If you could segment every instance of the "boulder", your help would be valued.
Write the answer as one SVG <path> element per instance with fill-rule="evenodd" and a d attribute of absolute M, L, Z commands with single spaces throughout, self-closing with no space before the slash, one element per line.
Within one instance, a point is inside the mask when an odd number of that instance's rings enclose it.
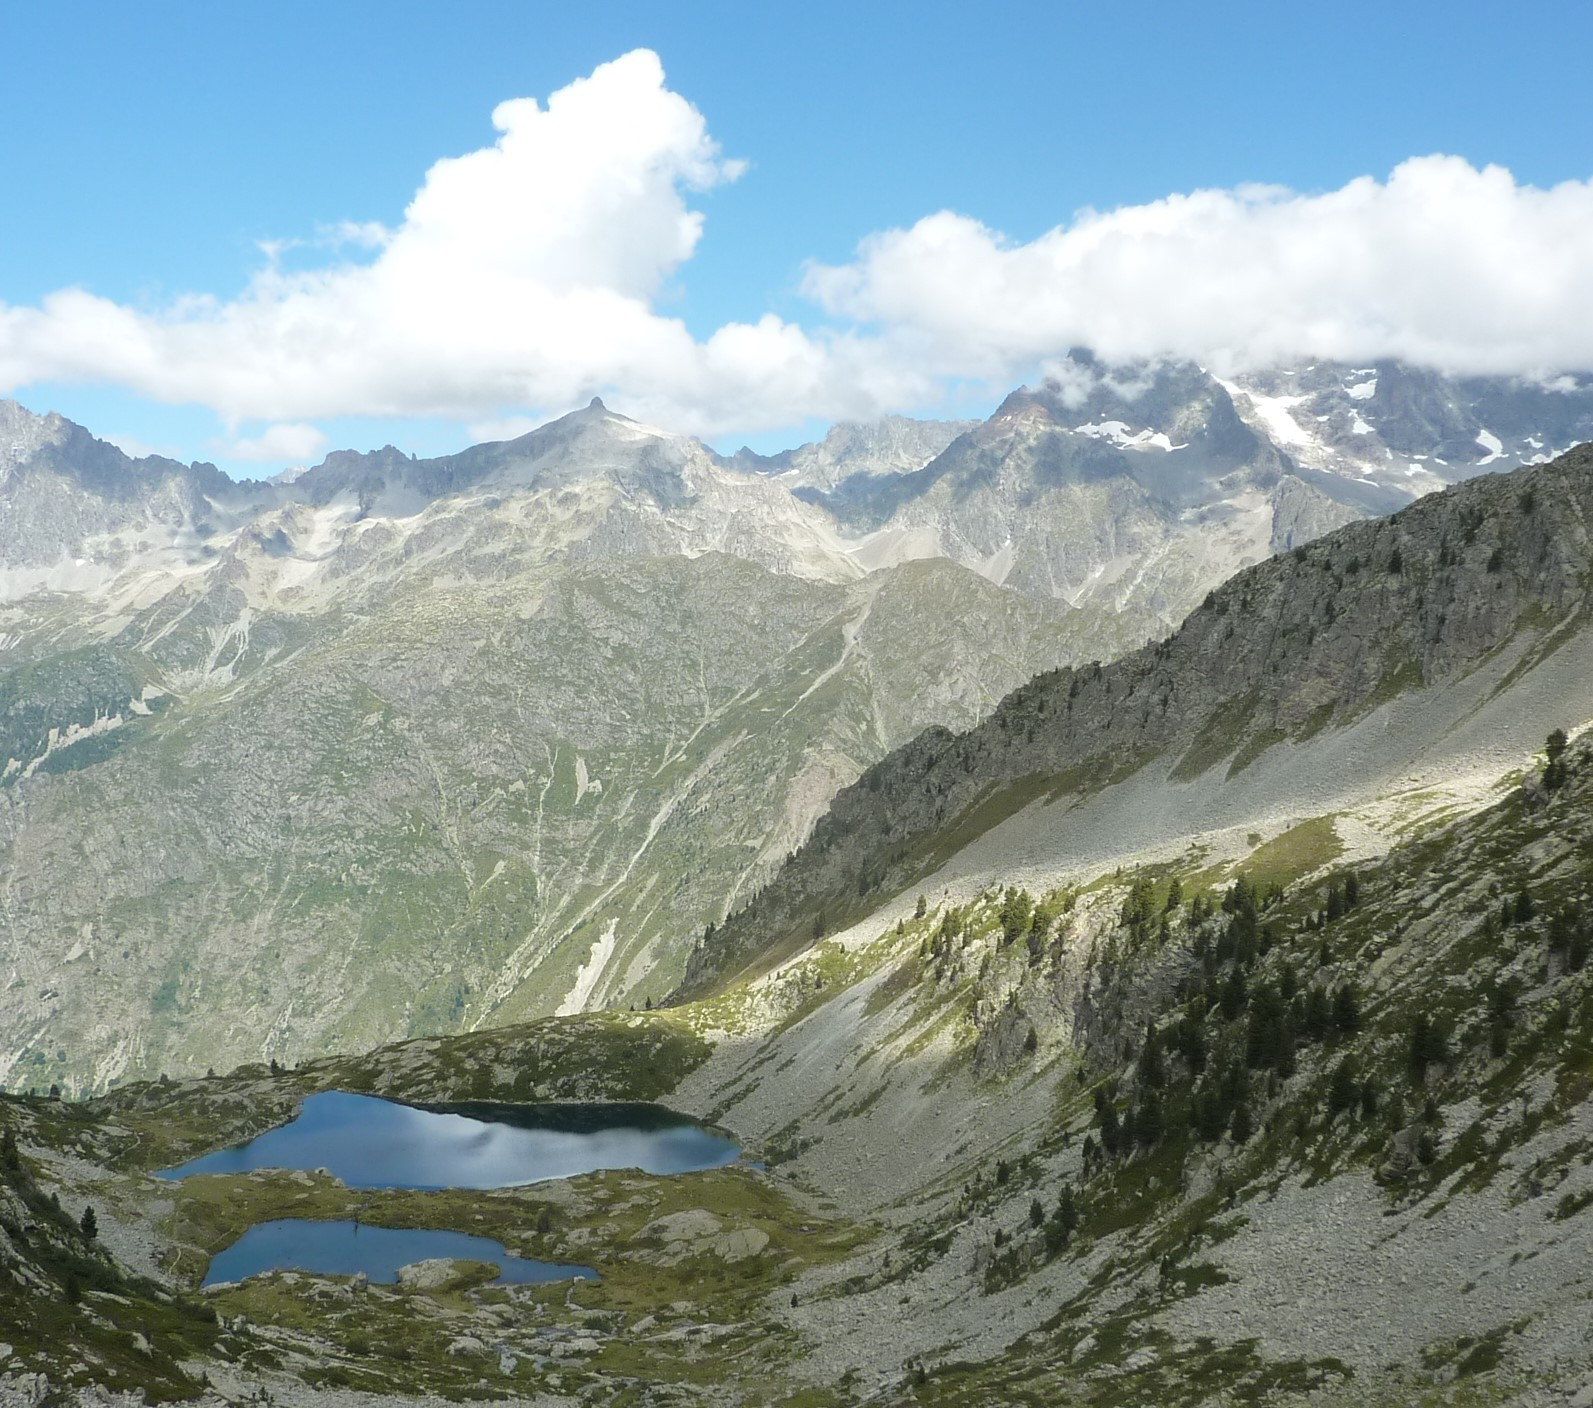
<path fill-rule="evenodd" d="M 769 1243 L 769 1235 L 760 1229 L 747 1227 L 725 1232 L 713 1238 L 708 1246 L 712 1254 L 727 1262 L 738 1262 L 761 1253 Z"/>
<path fill-rule="evenodd" d="M 478 1283 L 483 1279 L 491 1279 L 497 1272 L 489 1264 L 475 1261 L 445 1258 L 434 1258 L 411 1263 L 397 1269 L 397 1283 L 406 1289 L 423 1291 L 446 1289 L 466 1283 Z"/>
<path fill-rule="evenodd" d="M 703 1240 L 714 1236 L 722 1231 L 722 1222 L 706 1209 L 692 1209 L 663 1216 L 645 1225 L 636 1235 L 636 1240 L 672 1243 Z"/>

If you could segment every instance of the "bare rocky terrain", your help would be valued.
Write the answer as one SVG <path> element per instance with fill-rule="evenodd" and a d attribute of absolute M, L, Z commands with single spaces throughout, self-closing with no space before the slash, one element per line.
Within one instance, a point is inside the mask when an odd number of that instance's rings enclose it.
<path fill-rule="evenodd" d="M 1221 585 L 1174 637 L 1113 664 L 1060 671 L 1017 689 L 972 730 L 925 735 L 862 774 L 765 889 L 700 945 L 681 1001 L 651 1010 L 573 1013 L 210 1078 L 130 1084 L 88 1102 L 9 1096 L 0 1293 L 8 1324 L 4 1390 L 20 1403 L 118 1394 L 344 1405 L 473 1397 L 544 1403 L 893 1404 L 1587 1404 L 1593 1379 L 1593 1116 L 1593 770 L 1588 615 L 1593 460 L 1582 450 L 1544 466 L 1474 480 L 1377 523 L 1354 523 Z M 163 1184 L 148 1174 L 283 1121 L 307 1093 L 328 1088 L 412 1101 L 659 1100 L 734 1133 L 746 1152 L 736 1166 L 666 1179 L 619 1171 L 487 1193 L 351 1191 L 324 1174 L 268 1172 Z M 484 1232 L 518 1253 L 594 1265 L 602 1281 L 496 1288 L 470 1262 L 420 1269 L 392 1288 L 284 1272 L 198 1293 L 206 1258 L 262 1217 L 351 1215 L 372 1223 Z M 78 1218 L 92 1202 L 105 1231 L 85 1241 Z"/>

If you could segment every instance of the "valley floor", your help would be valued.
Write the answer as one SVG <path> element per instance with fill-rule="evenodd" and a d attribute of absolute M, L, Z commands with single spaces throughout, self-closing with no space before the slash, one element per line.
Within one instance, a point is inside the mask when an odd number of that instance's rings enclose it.
<path fill-rule="evenodd" d="M 977 1404 L 1182 1405 L 1261 1402 L 1376 1405 L 1593 1402 L 1593 770 L 1588 749 L 1575 745 L 1555 786 L 1524 750 L 1488 780 L 1304 817 L 1054 871 L 961 868 L 766 972 L 681 1008 L 578 1016 L 385 1048 L 275 1074 L 255 1066 L 218 1079 L 134 1086 L 87 1104 L 7 1098 L 0 1248 L 0 1403 L 131 1402 L 134 1398 L 328 1405 L 485 1399 L 544 1404 Z M 257 1173 L 157 1182 L 150 1172 L 284 1120 L 306 1093 L 348 1089 L 417 1101 L 655 1099 L 734 1131 L 748 1155 L 730 1168 L 663 1179 L 616 1171 L 489 1193 L 352 1191 L 324 1174 Z M 495 1238 L 514 1253 L 596 1266 L 602 1281 L 494 1288 L 484 1267 L 458 1262 L 392 1288 L 283 1272 L 199 1293 L 207 1257 L 259 1219 L 286 1215 L 453 1228 Z M 100 1232 L 86 1240 L 78 1221 L 91 1204 Z"/>

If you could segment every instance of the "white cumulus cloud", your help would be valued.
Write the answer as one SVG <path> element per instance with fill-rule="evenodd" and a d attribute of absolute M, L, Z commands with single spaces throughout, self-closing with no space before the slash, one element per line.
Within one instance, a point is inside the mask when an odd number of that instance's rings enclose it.
<path fill-rule="evenodd" d="M 1458 157 L 1432 156 L 1406 160 L 1384 183 L 1366 176 L 1325 194 L 1300 194 L 1276 186 L 1202 191 L 1102 213 L 1088 211 L 1028 243 L 1014 244 L 975 220 L 946 211 L 864 240 L 851 264 L 808 268 L 805 289 L 832 315 L 876 326 L 946 374 L 1002 376 L 1082 344 L 1113 363 L 1166 356 L 1195 358 L 1232 371 L 1308 356 L 1353 360 L 1392 357 L 1456 372 L 1530 374 L 1593 366 L 1593 182 L 1571 181 L 1547 190 L 1520 185 L 1498 165 L 1477 169 Z"/>
<path fill-rule="evenodd" d="M 808 327 L 759 310 L 700 339 L 658 306 L 695 257 L 704 224 L 691 196 L 738 179 L 743 164 L 723 157 L 700 111 L 668 88 L 658 56 L 641 49 L 602 66 L 546 99 L 514 98 L 492 112 L 497 139 L 485 148 L 434 163 L 397 224 L 332 222 L 306 238 L 262 246 L 266 261 L 235 300 L 192 295 L 160 307 L 124 306 L 80 287 L 59 290 L 32 307 L 0 303 L 0 393 L 51 381 L 111 384 L 164 403 L 208 405 L 230 426 L 265 421 L 270 429 L 232 444 L 237 457 L 306 459 L 325 444 L 313 422 L 332 416 L 438 416 L 504 432 L 602 393 L 627 412 L 676 429 L 714 435 L 926 406 L 968 380 L 1001 390 L 1080 344 L 1113 361 L 1188 355 L 1227 370 L 1309 355 L 1361 361 L 1389 355 L 1458 371 L 1542 374 L 1593 367 L 1593 181 L 1536 190 L 1501 169 L 1434 155 L 1318 195 L 1265 186 L 1201 191 L 1107 212 L 1086 211 L 1029 243 L 1015 243 L 970 217 L 945 211 L 864 239 L 850 263 L 807 268 L 801 285 L 815 308 Z M 286 249 L 320 251 L 314 267 L 283 267 Z"/>
<path fill-rule="evenodd" d="M 697 109 L 667 88 L 657 55 L 635 50 L 554 93 L 544 106 L 529 98 L 501 103 L 492 116 L 500 137 L 489 147 L 433 164 L 396 229 L 371 224 L 330 226 L 319 239 L 265 245 L 267 262 L 235 301 L 196 296 L 153 310 L 124 306 L 80 288 L 60 289 L 34 307 L 0 306 L 0 389 L 47 381 L 111 383 L 167 403 L 201 402 L 230 421 L 305 421 L 332 415 L 437 415 L 469 420 L 498 414 L 503 407 L 562 408 L 600 391 L 622 389 L 629 404 L 657 408 L 688 428 L 708 430 L 732 417 L 799 419 L 833 362 L 801 331 L 770 317 L 726 327 L 699 344 L 679 320 L 657 313 L 652 300 L 699 244 L 703 217 L 687 205 L 687 195 L 737 178 L 743 167 L 722 157 Z M 368 262 L 338 261 L 305 271 L 280 267 L 285 248 L 314 246 L 372 250 Z"/>
<path fill-rule="evenodd" d="M 318 457 L 327 445 L 327 436 L 312 424 L 288 422 L 270 425 L 258 436 L 236 438 L 216 444 L 213 448 L 227 458 L 253 462 L 279 462 L 285 460 L 306 464 Z"/>

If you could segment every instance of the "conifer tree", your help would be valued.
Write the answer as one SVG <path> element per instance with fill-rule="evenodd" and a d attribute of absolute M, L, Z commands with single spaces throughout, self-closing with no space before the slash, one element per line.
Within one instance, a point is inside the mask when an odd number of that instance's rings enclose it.
<path fill-rule="evenodd" d="M 1236 965 L 1221 991 L 1219 1003 L 1223 1017 L 1229 1021 L 1235 1020 L 1244 1009 L 1247 995 L 1247 985 L 1243 974 Z"/>
<path fill-rule="evenodd" d="M 1027 931 L 1033 912 L 1033 900 L 1026 890 L 1008 887 L 998 919 L 1001 925 L 1003 946 L 1011 945 Z"/>
<path fill-rule="evenodd" d="M 1434 1063 L 1447 1062 L 1450 1058 L 1448 1031 L 1425 1012 L 1418 1012 L 1412 1028 L 1409 1049 L 1410 1062 L 1413 1075 L 1418 1084 L 1424 1083 L 1428 1066 Z"/>
<path fill-rule="evenodd" d="M 1197 1093 L 1192 1102 L 1192 1112 L 1194 1128 L 1199 1137 L 1209 1142 L 1220 1139 L 1228 1121 L 1229 1113 L 1219 1091 L 1207 1081 Z"/>
<path fill-rule="evenodd" d="M 1071 1184 L 1064 1185 L 1059 1201 L 1057 1212 L 1057 1219 L 1069 1237 L 1077 1227 L 1080 1217 Z"/>
<path fill-rule="evenodd" d="M 1187 1018 L 1178 1026 L 1178 1050 L 1191 1075 L 1198 1075 L 1204 1071 L 1207 1059 L 1207 1047 L 1203 1024 L 1195 1018 Z"/>
<path fill-rule="evenodd" d="M 1278 993 L 1268 985 L 1257 985 L 1251 997 L 1249 1007 L 1250 1012 L 1246 1035 L 1246 1064 L 1252 1069 L 1272 1068 L 1277 1065 L 1284 1043 L 1285 1007 Z"/>
<path fill-rule="evenodd" d="M 1346 1056 L 1335 1068 L 1330 1081 L 1328 1103 L 1330 1112 L 1336 1115 L 1355 1106 L 1360 1098 L 1360 1088 L 1354 1061 Z"/>
<path fill-rule="evenodd" d="M 1546 746 L 1547 761 L 1543 775 L 1543 784 L 1546 790 L 1553 793 L 1563 786 L 1568 777 L 1568 770 L 1563 758 L 1568 746 L 1568 739 L 1563 729 L 1556 729 L 1548 735 Z"/>
<path fill-rule="evenodd" d="M 1518 893 L 1514 902 L 1514 921 L 1518 924 L 1528 923 L 1535 917 L 1535 906 L 1527 889 L 1523 887 Z"/>
<path fill-rule="evenodd" d="M 1296 1073 L 1296 1044 L 1293 1030 L 1286 1022 L 1284 1028 L 1277 1058 L 1274 1063 L 1274 1069 L 1278 1077 L 1287 1080 Z"/>
<path fill-rule="evenodd" d="M 1223 910 L 1232 916 L 1247 912 L 1253 916 L 1257 907 L 1256 891 L 1253 881 L 1247 876 L 1241 875 L 1233 883 L 1224 900 Z"/>
<path fill-rule="evenodd" d="M 1317 984 L 1312 984 L 1306 994 L 1303 1023 L 1306 1034 L 1311 1041 L 1321 1041 L 1327 1036 L 1333 1021 L 1333 1010 L 1325 989 Z"/>
<path fill-rule="evenodd" d="M 1027 946 L 1031 966 L 1038 964 L 1045 955 L 1051 920 L 1051 916 L 1041 909 L 1037 908 L 1027 935 Z"/>
<path fill-rule="evenodd" d="M 1139 1144 L 1151 1147 L 1161 1141 L 1165 1131 L 1165 1122 L 1160 1098 L 1154 1090 L 1145 1093 L 1137 1109 L 1135 1134 Z"/>
<path fill-rule="evenodd" d="M 1326 918 L 1329 923 L 1335 922 L 1344 915 L 1344 900 L 1343 891 L 1336 882 L 1329 889 L 1326 911 Z"/>
<path fill-rule="evenodd" d="M 1138 1059 L 1137 1078 L 1140 1085 L 1148 1089 L 1157 1089 L 1165 1082 L 1165 1069 L 1161 1054 L 1161 1042 L 1153 1024 L 1147 1023 L 1145 1039 Z"/>

